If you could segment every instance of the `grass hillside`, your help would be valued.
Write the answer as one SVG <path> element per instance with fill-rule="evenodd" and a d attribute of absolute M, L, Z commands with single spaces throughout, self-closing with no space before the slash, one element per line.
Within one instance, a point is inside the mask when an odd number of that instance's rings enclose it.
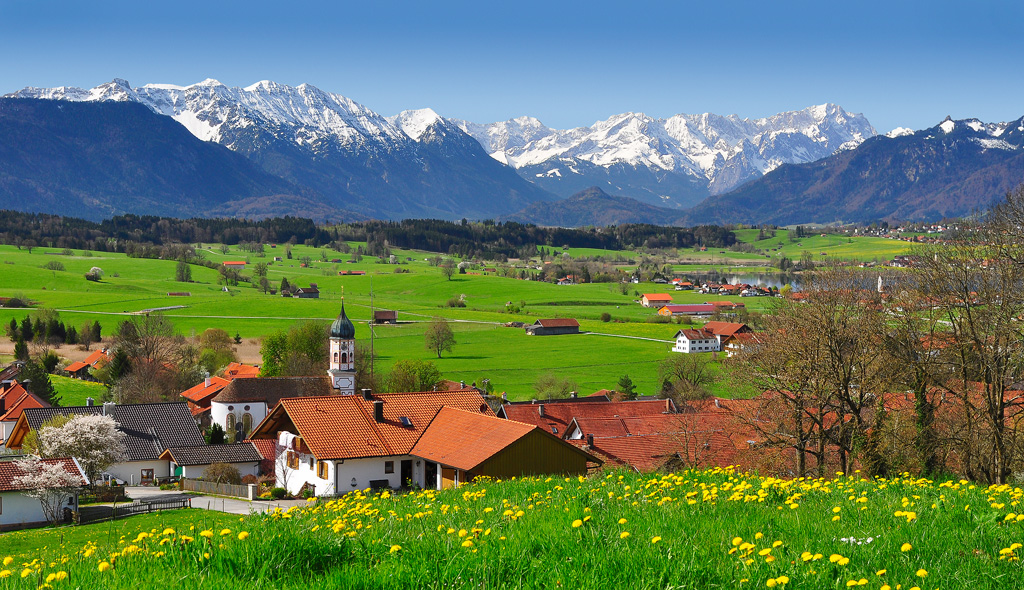
<path fill-rule="evenodd" d="M 399 310 L 400 325 L 374 327 L 375 348 L 383 370 L 402 358 L 434 360 L 447 378 L 475 383 L 485 378 L 514 399 L 529 399 L 538 378 L 551 371 L 576 381 L 583 392 L 612 387 L 621 376 L 628 374 L 643 394 L 658 390 L 657 365 L 667 354 L 678 325 L 647 323 L 655 312 L 636 303 L 642 293 L 669 292 L 670 286 L 650 284 L 628 285 L 624 295 L 617 284 L 589 284 L 565 286 L 502 277 L 497 266 L 455 275 L 450 281 L 426 261 L 433 253 L 393 249 L 399 265 L 380 264 L 369 255 L 359 262 L 320 262 L 322 250 L 299 245 L 292 246 L 292 259 L 285 258 L 285 246 L 278 245 L 261 258 L 232 246 L 225 254 L 219 247 L 204 246 L 202 255 L 210 261 L 250 260 L 246 275 L 258 261 L 269 264 L 268 279 L 276 289 L 284 278 L 300 286 L 318 283 L 321 299 L 293 299 L 265 294 L 246 283 L 224 288 L 215 269 L 192 265 L 192 283 L 174 282 L 176 261 L 130 258 L 122 254 L 76 252 L 66 257 L 56 248 L 19 249 L 0 245 L 4 276 L 0 296 L 21 296 L 58 310 L 64 323 L 75 326 L 99 320 L 107 337 L 128 314 L 160 310 L 184 336 L 217 327 L 250 341 L 303 320 L 329 321 L 337 315 L 343 295 L 348 313 L 357 323 L 357 340 L 370 340 L 371 294 L 374 308 Z M 522 330 L 500 326 L 513 320 L 528 323 L 551 317 L 578 318 L 585 336 L 528 337 Z M 424 323 L 438 315 L 454 320 L 457 343 L 451 354 L 435 359 L 423 346 Z M 677 304 L 731 299 L 744 302 L 753 312 L 765 308 L 769 299 L 728 297 L 672 291 Z M 639 253 L 581 249 L 568 251 L 569 258 L 601 256 L 638 260 Z M 0 322 L 20 321 L 30 310 L 0 308 Z M 94 266 L 104 269 L 103 281 L 90 282 L 82 276 Z M 64 265 L 64 271 L 41 268 L 54 260 Z M 349 260 L 349 255 L 328 251 L 327 259 Z M 463 299 L 466 308 L 446 307 L 450 299 Z M 340 276 L 339 271 L 364 270 L 366 275 Z M 307 255 L 315 261 L 305 269 L 299 261 Z M 708 267 L 682 267 L 684 272 L 704 270 Z M 612 316 L 610 323 L 599 320 L 604 312 Z M 188 297 L 168 295 L 177 292 L 191 293 Z M 904 243 L 885 240 L 904 248 Z"/>
<path fill-rule="evenodd" d="M 978 487 L 963 481 L 933 481 L 908 477 L 867 480 L 857 476 L 826 479 L 779 480 L 715 468 L 671 474 L 602 473 L 588 478 L 527 478 L 505 482 L 483 481 L 455 490 L 372 495 L 357 491 L 340 498 L 220 524 L 191 511 L 192 524 L 169 512 L 141 526 L 101 524 L 72 529 L 62 545 L 51 531 L 0 535 L 0 555 L 5 555 L 0 588 L 137 588 L 141 580 L 176 580 L 195 588 L 222 588 L 241 584 L 253 588 L 457 588 L 524 587 L 563 588 L 852 588 L 924 590 L 969 587 L 979 590 L 1019 587 L 1024 518 L 1016 514 L 1023 491 L 1009 486 Z M 43 547 L 33 535 L 49 535 Z"/>

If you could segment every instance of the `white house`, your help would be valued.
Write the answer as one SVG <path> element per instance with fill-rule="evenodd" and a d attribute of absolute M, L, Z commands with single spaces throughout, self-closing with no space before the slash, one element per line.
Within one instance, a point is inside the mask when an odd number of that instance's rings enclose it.
<path fill-rule="evenodd" d="M 0 531 L 45 525 L 47 522 L 39 499 L 26 495 L 24 487 L 16 483 L 18 477 L 24 474 L 16 460 L 0 461 Z M 75 459 L 61 458 L 59 459 L 44 459 L 40 462 L 47 464 L 58 464 L 70 474 L 80 479 L 82 487 L 89 483 L 81 467 Z M 67 498 L 67 509 L 78 510 L 78 495 L 72 495 Z"/>
<path fill-rule="evenodd" d="M 112 417 L 118 425 L 118 430 L 124 433 L 123 443 L 126 460 L 108 468 L 105 473 L 131 484 L 147 483 L 173 474 L 170 462 L 159 458 L 166 448 L 196 446 L 206 444 L 186 402 L 169 403 L 127 404 L 106 403 L 101 406 L 92 405 L 50 408 L 26 408 L 16 423 L 7 443 L 8 448 L 20 449 L 25 436 L 32 430 L 36 430 L 56 415 L 79 415 L 100 414 Z"/>
<path fill-rule="evenodd" d="M 701 329 L 684 329 L 678 331 L 675 337 L 676 343 L 671 351 L 683 353 L 714 352 L 721 350 L 720 340 L 714 333 L 709 330 Z"/>

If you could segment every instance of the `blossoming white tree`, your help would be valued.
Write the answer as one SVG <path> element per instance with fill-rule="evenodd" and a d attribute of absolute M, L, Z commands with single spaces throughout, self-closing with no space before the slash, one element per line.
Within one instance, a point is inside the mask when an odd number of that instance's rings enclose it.
<path fill-rule="evenodd" d="M 94 415 L 79 415 L 73 417 L 61 426 L 41 428 L 38 434 L 39 446 L 39 454 L 45 458 L 72 457 L 76 458 L 90 481 L 95 481 L 101 472 L 124 458 L 123 433 L 117 429 L 117 423 L 110 416 Z"/>
<path fill-rule="evenodd" d="M 19 460 L 17 464 L 22 473 L 13 480 L 14 485 L 25 490 L 26 495 L 37 498 L 40 502 L 44 516 L 50 523 L 57 523 L 62 520 L 64 503 L 85 483 L 80 475 L 69 472 L 62 462 L 52 462 L 44 461 L 36 456 L 28 456 L 27 458 Z"/>

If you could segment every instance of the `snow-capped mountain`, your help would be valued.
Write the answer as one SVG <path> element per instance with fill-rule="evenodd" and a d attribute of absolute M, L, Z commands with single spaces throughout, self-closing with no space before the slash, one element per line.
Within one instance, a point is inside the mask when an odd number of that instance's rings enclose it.
<path fill-rule="evenodd" d="M 515 211 L 537 200 L 552 200 L 556 197 L 523 179 L 508 167 L 488 157 L 478 142 L 428 109 L 404 113 L 390 120 L 345 96 L 329 93 L 307 84 L 292 87 L 264 80 L 245 88 L 228 87 L 212 79 L 188 86 L 152 84 L 134 88 L 124 80 L 117 79 L 90 90 L 65 87 L 47 89 L 26 88 L 8 97 L 100 102 L 140 102 L 155 112 L 173 118 L 201 140 L 212 141 L 243 154 L 273 174 L 318 193 L 335 206 L 375 217 L 394 218 L 425 216 L 450 218 L 485 217 Z"/>
<path fill-rule="evenodd" d="M 854 147 L 877 133 L 864 116 L 850 113 L 831 103 L 758 119 L 742 119 L 735 115 L 723 116 L 708 113 L 697 115 L 680 114 L 666 119 L 656 119 L 640 113 L 621 113 L 591 126 L 565 130 L 550 129 L 536 119 L 525 117 L 484 125 L 456 120 L 461 128 L 480 142 L 492 157 L 516 168 L 523 176 L 562 196 L 576 192 L 580 186 L 601 185 L 621 194 L 663 206 L 687 207 L 711 194 L 721 193 L 761 176 L 784 163 L 810 162 Z"/>

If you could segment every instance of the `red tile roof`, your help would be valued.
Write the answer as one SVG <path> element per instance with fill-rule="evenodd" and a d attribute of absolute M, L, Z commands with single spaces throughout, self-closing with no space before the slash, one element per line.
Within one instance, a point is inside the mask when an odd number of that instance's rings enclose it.
<path fill-rule="evenodd" d="M 384 456 L 408 454 L 431 420 L 442 407 L 448 406 L 492 417 L 493 413 L 476 389 L 449 391 L 377 394 L 367 401 L 360 395 L 283 398 L 271 413 L 254 431 L 251 438 L 274 439 L 280 426 L 291 424 L 315 457 L 321 460 Z M 383 403 L 383 421 L 378 423 L 374 418 L 374 404 L 377 400 Z M 411 426 L 403 426 L 402 417 L 410 420 Z"/>
<path fill-rule="evenodd" d="M 676 333 L 675 338 L 684 337 L 688 340 L 701 340 L 714 339 L 714 335 L 712 332 L 701 329 L 681 329 Z"/>
<path fill-rule="evenodd" d="M 222 390 L 230 381 L 220 377 L 213 376 L 208 379 L 209 383 L 205 380 L 193 387 L 179 394 L 189 401 L 201 407 L 208 407 L 210 399 Z"/>
<path fill-rule="evenodd" d="M 752 331 L 746 324 L 729 322 L 713 321 L 709 321 L 703 326 L 705 330 L 709 330 L 716 335 L 730 336 L 739 333 L 748 333 Z"/>
<path fill-rule="evenodd" d="M 680 461 L 687 466 L 726 466 L 736 464 L 740 449 L 729 436 L 718 432 L 705 432 L 703 433 L 673 433 L 615 437 L 595 439 L 593 449 L 597 455 L 607 457 L 611 463 L 631 467 L 644 472 L 657 470 L 670 461 Z"/>
<path fill-rule="evenodd" d="M 578 417 L 574 419 L 575 426 L 583 436 L 590 435 L 597 437 L 631 436 L 664 433 L 679 432 L 692 428 L 692 419 L 686 415 L 680 414 L 658 414 L 660 415 L 603 417 Z"/>
<path fill-rule="evenodd" d="M 643 297 L 650 301 L 672 301 L 672 296 L 668 294 L 643 294 Z"/>
<path fill-rule="evenodd" d="M 259 375 L 260 367 L 241 363 L 233 362 L 227 365 L 223 372 L 223 376 L 228 379 L 233 378 L 256 377 Z"/>
<path fill-rule="evenodd" d="M 26 489 L 22 486 L 15 483 L 16 478 L 25 474 L 18 461 L 2 461 L 0 464 L 0 491 L 16 491 Z M 78 477 L 83 486 L 88 484 L 88 480 L 78 464 L 74 459 L 68 458 L 58 458 L 54 459 L 42 459 L 41 462 L 45 464 L 56 464 L 61 466 L 65 471 Z"/>
<path fill-rule="evenodd" d="M 476 412 L 471 412 L 451 407 L 445 407 L 440 409 L 413 447 L 410 453 L 422 458 L 466 471 L 471 470 L 539 427 L 502 419 Z"/>
<path fill-rule="evenodd" d="M 0 417 L 0 421 L 16 421 L 21 415 L 24 410 L 30 408 L 43 408 L 51 406 L 46 402 L 32 393 L 26 391 L 19 383 L 5 392 L 0 398 L 4 400 L 4 405 L 5 411 Z"/>
<path fill-rule="evenodd" d="M 605 402 L 569 402 L 525 404 L 507 404 L 501 407 L 502 417 L 515 421 L 539 426 L 561 438 L 566 434 L 568 426 L 575 417 L 603 417 L 653 415 L 675 412 L 675 407 L 670 400 L 639 400 L 637 401 Z"/>
<path fill-rule="evenodd" d="M 677 305 L 667 305 L 663 308 L 672 313 L 713 313 L 715 309 L 715 306 L 710 304 L 681 304 Z"/>

